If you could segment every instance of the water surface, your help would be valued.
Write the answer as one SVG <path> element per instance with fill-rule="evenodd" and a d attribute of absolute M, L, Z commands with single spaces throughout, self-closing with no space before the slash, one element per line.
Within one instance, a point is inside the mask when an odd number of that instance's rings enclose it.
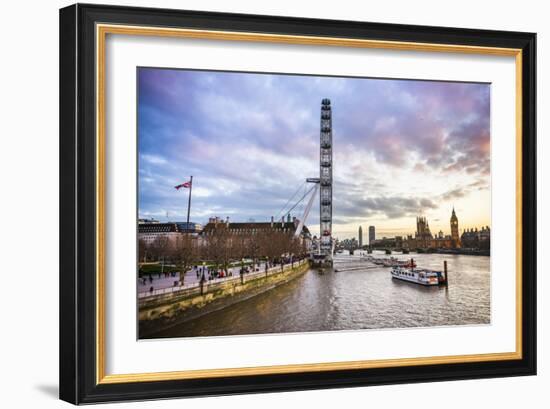
<path fill-rule="evenodd" d="M 388 328 L 425 327 L 431 326 L 485 324 L 490 324 L 490 257 L 480 256 L 428 254 L 393 255 L 399 259 L 414 258 L 418 266 L 441 270 L 445 259 L 448 263 L 449 275 L 449 287 L 439 286 L 427 287 L 392 279 L 389 268 L 377 267 L 348 271 L 320 273 L 313 269 L 295 280 L 247 300 L 157 333 L 154 337 L 175 337 L 229 335 Z M 360 261 L 358 256 L 336 255 L 335 269 L 365 266 L 369 264 Z M 376 253 L 375 257 L 386 257 Z"/>

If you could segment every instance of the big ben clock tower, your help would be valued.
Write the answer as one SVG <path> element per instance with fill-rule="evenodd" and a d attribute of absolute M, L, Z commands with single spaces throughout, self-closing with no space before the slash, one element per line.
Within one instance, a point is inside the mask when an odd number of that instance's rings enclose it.
<path fill-rule="evenodd" d="M 453 206 L 452 215 L 450 219 L 451 233 L 451 237 L 453 241 L 453 246 L 456 247 L 460 247 L 460 239 L 459 234 L 458 219 L 456 215 L 454 207 Z"/>

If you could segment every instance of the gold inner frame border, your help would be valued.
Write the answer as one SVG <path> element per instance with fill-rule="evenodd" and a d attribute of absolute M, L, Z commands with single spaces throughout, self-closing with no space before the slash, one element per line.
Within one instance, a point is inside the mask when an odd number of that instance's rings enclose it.
<path fill-rule="evenodd" d="M 96 85 L 96 267 L 96 384 L 104 384 L 213 378 L 218 377 L 247 376 L 273 374 L 283 374 L 360 369 L 460 363 L 518 360 L 522 358 L 522 49 L 445 44 L 408 42 L 310 36 L 289 35 L 243 32 L 105 24 L 96 24 L 96 59 L 95 63 Z M 120 374 L 105 374 L 105 367 L 105 252 L 105 99 L 105 43 L 108 34 L 113 35 L 156 36 L 165 37 L 292 44 L 364 48 L 395 50 L 477 54 L 515 57 L 516 75 L 516 275 L 516 350 L 512 352 L 391 359 L 315 363 L 310 364 L 283 365 L 160 372 Z"/>

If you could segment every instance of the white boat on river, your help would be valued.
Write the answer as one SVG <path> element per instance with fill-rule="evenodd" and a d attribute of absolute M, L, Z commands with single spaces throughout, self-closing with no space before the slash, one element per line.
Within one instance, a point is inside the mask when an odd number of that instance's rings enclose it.
<path fill-rule="evenodd" d="M 427 269 L 417 268 L 413 260 L 412 260 L 405 266 L 393 266 L 391 270 L 392 278 L 428 286 L 444 284 L 446 279 L 441 271 L 436 271 Z"/>

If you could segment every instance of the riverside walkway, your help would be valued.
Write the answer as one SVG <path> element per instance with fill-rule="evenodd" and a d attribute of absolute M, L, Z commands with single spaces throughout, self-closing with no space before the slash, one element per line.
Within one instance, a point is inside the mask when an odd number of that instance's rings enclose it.
<path fill-rule="evenodd" d="M 137 279 L 137 284 L 138 298 L 143 298 L 195 288 L 200 286 L 201 273 L 197 274 L 197 269 L 193 268 L 185 274 L 184 285 L 177 285 L 179 278 L 179 274 L 166 276 L 163 274 L 152 274 L 152 281 L 147 277 Z M 204 284 L 209 284 L 220 283 L 233 280 L 241 280 L 240 275 L 241 266 L 236 266 L 228 269 L 228 276 L 220 278 L 207 279 Z M 266 275 L 266 262 L 256 265 L 256 271 L 251 271 L 244 274 L 244 279 L 248 279 L 260 276 Z M 293 264 L 296 267 L 308 261 L 304 259 L 298 260 L 293 263 L 288 263 L 283 266 L 284 270 L 291 268 Z M 267 276 L 281 271 L 281 265 L 279 264 L 267 269 Z M 209 274 L 205 274 L 206 279 L 208 275 Z"/>

